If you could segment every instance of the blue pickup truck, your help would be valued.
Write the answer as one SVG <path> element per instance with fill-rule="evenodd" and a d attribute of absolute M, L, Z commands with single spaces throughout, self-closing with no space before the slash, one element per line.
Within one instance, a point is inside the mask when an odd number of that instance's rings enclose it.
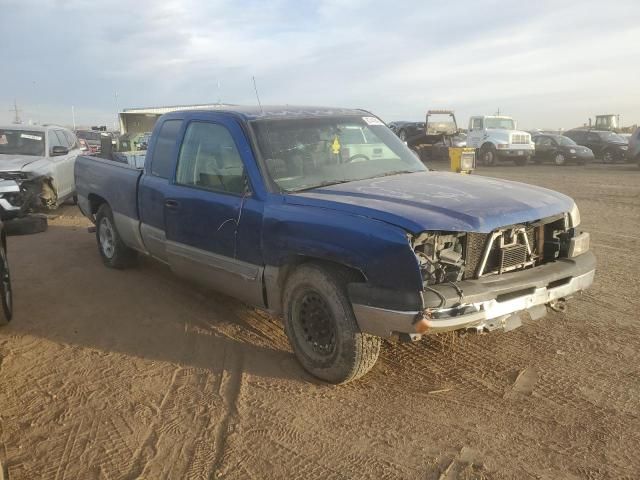
<path fill-rule="evenodd" d="M 133 265 L 138 254 L 150 256 L 168 265 L 175 273 L 283 317 L 285 330 L 297 358 L 308 372 L 331 383 L 343 383 L 363 376 L 376 362 L 383 337 L 411 341 L 427 334 L 459 330 L 480 332 L 516 328 L 523 319 L 539 319 L 548 306 L 562 308 L 566 298 L 588 287 L 594 279 L 595 259 L 589 248 L 589 234 L 578 231 L 579 212 L 572 198 L 535 186 L 477 176 L 430 171 L 374 114 L 361 110 L 287 106 L 180 111 L 162 115 L 151 134 L 144 169 L 96 157 L 80 156 L 74 166 L 79 207 L 95 224 L 99 252 L 107 267 L 124 268 Z"/>

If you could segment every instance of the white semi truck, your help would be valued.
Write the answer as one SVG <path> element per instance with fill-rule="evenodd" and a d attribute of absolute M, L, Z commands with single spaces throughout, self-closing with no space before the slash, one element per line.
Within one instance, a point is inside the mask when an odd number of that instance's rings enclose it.
<path fill-rule="evenodd" d="M 487 166 L 494 165 L 499 160 L 508 160 L 513 161 L 520 166 L 526 165 L 534 153 L 534 144 L 529 133 L 516 130 L 516 123 L 511 117 L 503 116 L 472 116 L 469 121 L 469 129 L 467 137 L 467 146 L 477 148 L 477 156 L 479 163 Z"/>

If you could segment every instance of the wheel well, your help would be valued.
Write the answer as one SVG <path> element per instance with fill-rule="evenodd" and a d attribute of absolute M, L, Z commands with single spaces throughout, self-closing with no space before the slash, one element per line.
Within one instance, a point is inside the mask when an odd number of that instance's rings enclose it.
<path fill-rule="evenodd" d="M 285 287 L 289 277 L 296 269 L 305 264 L 314 264 L 330 270 L 342 272 L 345 277 L 351 280 L 358 283 L 367 281 L 366 277 L 362 271 L 354 267 L 343 264 L 333 261 L 305 255 L 296 255 L 288 259 L 282 266 L 278 267 L 276 275 L 267 275 L 272 285 L 265 285 L 265 301 L 269 309 L 278 313 L 282 313 L 282 300 Z"/>
<path fill-rule="evenodd" d="M 107 203 L 105 199 L 98 195 L 91 193 L 93 194 L 89 194 L 88 198 L 90 209 L 90 213 L 94 215 L 95 215 L 100 207 L 103 203 Z"/>
<path fill-rule="evenodd" d="M 495 145 L 493 143 L 489 142 L 482 143 L 481 150 L 484 149 L 491 148 L 495 148 Z"/>

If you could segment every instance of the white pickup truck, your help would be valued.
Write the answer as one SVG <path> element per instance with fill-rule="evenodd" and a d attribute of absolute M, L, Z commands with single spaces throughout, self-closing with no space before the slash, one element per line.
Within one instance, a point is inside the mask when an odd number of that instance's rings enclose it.
<path fill-rule="evenodd" d="M 480 163 L 488 166 L 493 165 L 499 160 L 513 160 L 518 166 L 525 166 L 534 153 L 534 144 L 529 133 L 516 130 L 516 123 L 512 118 L 505 116 L 474 116 L 470 118 L 467 140 L 467 146 L 477 148 L 477 157 Z"/>

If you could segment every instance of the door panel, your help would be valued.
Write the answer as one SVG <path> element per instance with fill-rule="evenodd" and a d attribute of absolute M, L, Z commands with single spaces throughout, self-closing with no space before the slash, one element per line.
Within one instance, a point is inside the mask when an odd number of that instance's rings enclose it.
<path fill-rule="evenodd" d="M 255 256 L 249 258 L 238 251 L 238 239 L 246 222 L 243 218 L 245 203 L 251 200 L 245 173 L 244 163 L 234 138 L 245 138 L 235 121 L 222 118 L 219 122 L 194 120 L 187 125 L 182 146 L 179 153 L 175 181 L 166 188 L 164 208 L 168 260 L 171 267 L 176 273 L 186 276 L 203 284 L 255 305 L 263 305 L 262 284 L 262 265 L 248 260 L 255 260 Z M 259 239 L 260 228 L 257 224 L 257 230 Z M 255 247 L 259 252 L 259 242 Z"/>

